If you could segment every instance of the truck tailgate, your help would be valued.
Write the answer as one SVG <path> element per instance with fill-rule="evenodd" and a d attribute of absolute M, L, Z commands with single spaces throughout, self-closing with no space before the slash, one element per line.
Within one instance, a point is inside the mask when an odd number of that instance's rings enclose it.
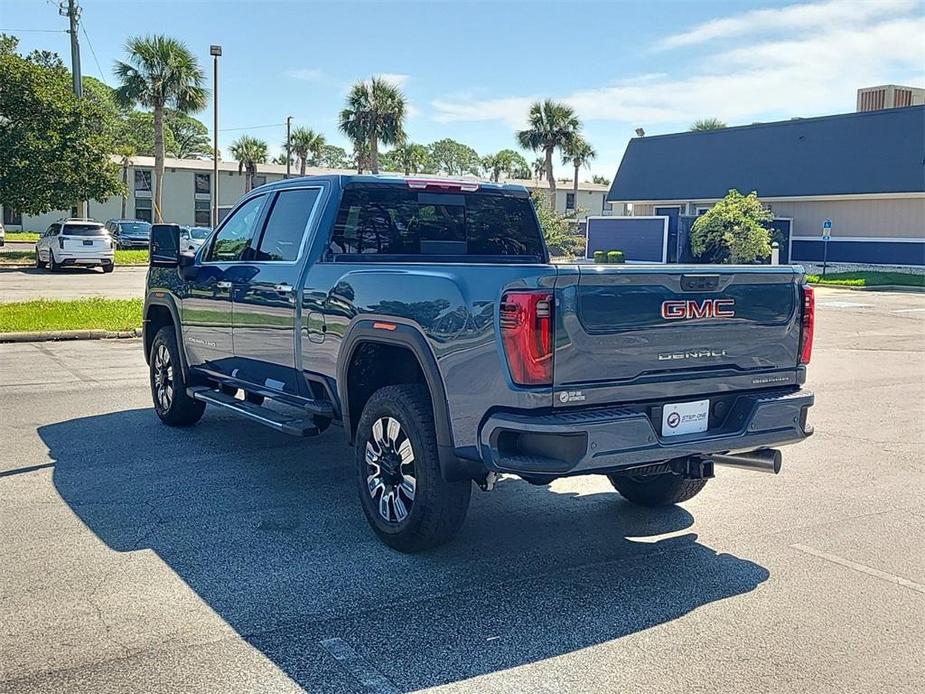
<path fill-rule="evenodd" d="M 554 362 L 555 406 L 623 402 L 795 384 L 802 380 L 803 369 L 798 367 L 801 321 L 801 273 L 788 266 L 628 266 L 618 267 L 578 266 L 577 272 L 561 273 L 557 279 L 556 342 Z"/>

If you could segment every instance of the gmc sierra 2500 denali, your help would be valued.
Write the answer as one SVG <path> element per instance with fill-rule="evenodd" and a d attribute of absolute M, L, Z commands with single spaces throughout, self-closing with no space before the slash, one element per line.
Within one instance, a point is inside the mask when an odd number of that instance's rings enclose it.
<path fill-rule="evenodd" d="M 704 487 L 716 464 L 779 471 L 779 445 L 798 442 L 812 433 L 806 417 L 814 395 L 801 389 L 812 348 L 815 303 L 800 268 L 791 266 L 551 265 L 531 200 L 523 187 L 462 181 L 357 175 L 298 178 L 262 186 L 245 195 L 193 257 L 180 252 L 176 225 L 154 225 L 144 315 L 144 344 L 155 411 L 164 423 L 178 427 L 198 422 L 209 403 L 288 434 L 312 437 L 337 422 L 354 448 L 358 495 L 369 524 L 385 543 L 404 552 L 431 547 L 451 539 L 464 520 L 473 483 L 490 489 L 499 473 L 512 473 L 537 485 L 570 475 L 604 474 L 629 501 L 655 507 L 688 500 Z"/>

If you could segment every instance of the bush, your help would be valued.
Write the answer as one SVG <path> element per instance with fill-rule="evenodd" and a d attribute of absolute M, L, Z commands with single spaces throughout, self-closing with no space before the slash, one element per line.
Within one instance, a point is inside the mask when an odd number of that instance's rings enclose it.
<path fill-rule="evenodd" d="M 624 252 L 617 250 L 611 250 L 607 252 L 607 263 L 612 264 L 620 264 L 625 263 Z"/>
<path fill-rule="evenodd" d="M 567 219 L 558 213 L 548 205 L 545 193 L 539 190 L 534 190 L 531 194 L 539 221 L 549 253 L 553 256 L 574 256 L 583 255 L 585 238 L 570 231 Z"/>
<path fill-rule="evenodd" d="M 606 253 L 603 251 L 594 251 L 593 256 L 594 262 L 598 264 L 603 264 L 607 262 Z"/>
<path fill-rule="evenodd" d="M 770 232 L 764 225 L 773 219 L 772 213 L 764 207 L 754 191 L 745 196 L 733 189 L 724 198 L 695 220 L 691 234 L 691 250 L 701 261 L 711 263 L 750 263 L 770 256 Z"/>

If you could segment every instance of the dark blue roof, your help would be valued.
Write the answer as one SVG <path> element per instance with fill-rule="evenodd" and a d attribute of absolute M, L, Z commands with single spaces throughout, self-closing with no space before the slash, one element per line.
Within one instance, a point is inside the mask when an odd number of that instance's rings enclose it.
<path fill-rule="evenodd" d="M 702 132 L 692 132 L 631 139 L 607 198 L 611 201 L 692 200 L 721 198 L 733 187 L 744 193 L 754 190 L 764 197 L 913 192 L 925 192 L 925 105 L 904 108 L 783 121 Z"/>

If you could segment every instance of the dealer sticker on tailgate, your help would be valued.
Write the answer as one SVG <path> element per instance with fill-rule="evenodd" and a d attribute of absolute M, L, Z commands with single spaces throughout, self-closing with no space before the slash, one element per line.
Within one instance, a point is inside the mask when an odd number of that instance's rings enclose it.
<path fill-rule="evenodd" d="M 693 402 L 668 404 L 664 405 L 662 415 L 662 436 L 673 436 L 707 431 L 708 427 L 709 405 L 710 400 L 705 400 Z"/>

